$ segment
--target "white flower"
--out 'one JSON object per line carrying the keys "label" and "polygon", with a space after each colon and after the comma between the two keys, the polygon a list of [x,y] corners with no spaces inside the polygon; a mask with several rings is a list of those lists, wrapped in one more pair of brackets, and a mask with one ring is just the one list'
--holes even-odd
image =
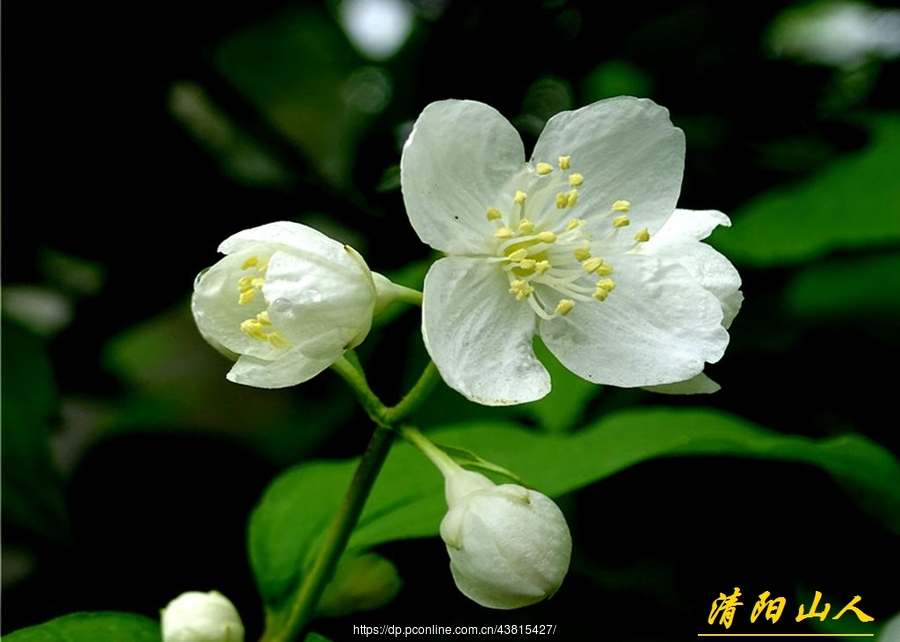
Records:
{"label": "white flower", "polygon": [[430,104],[419,117],[402,153],[401,178],[404,200],[413,227],[423,241],[448,255],[433,264],[424,282],[423,333],[429,353],[448,384],[472,400],[493,406],[520,403],[542,398],[550,389],[549,374],[532,352],[535,333],[567,368],[591,382],[627,387],[658,386],[682,382],[680,392],[706,390],[711,383],[701,375],[705,363],[718,361],[728,342],[727,327],[740,306],[740,279],[732,264],[700,241],[717,225],[730,224],[721,212],[676,210],[684,161],[684,134],[670,123],[667,111],[648,100],[620,97],[554,116],[548,122],[528,163],[517,131],[494,108],[472,101],[446,101]]}
{"label": "white flower", "polygon": [[244,628],[237,610],[228,599],[216,591],[207,593],[195,592],[187,592],[174,599],[161,612],[162,642],[244,642]]}
{"label": "white flower", "polygon": [[570,533],[563,514],[553,501],[541,493],[513,484],[496,485],[483,475],[456,467],[449,469],[445,467],[447,500],[449,509],[440,526],[440,532],[448,550],[452,575],[459,590],[469,598],[485,607],[500,609],[513,609],[533,604],[553,595],[559,588],[568,570],[572,545]]}
{"label": "white flower", "polygon": [[196,278],[192,309],[197,325],[203,337],[218,349],[240,356],[226,377],[233,382],[263,388],[281,388],[306,381],[334,363],[347,350],[359,345],[368,334],[378,299],[376,276],[380,287],[388,280],[372,273],[356,251],[311,228],[292,222],[277,222],[242,231],[226,239],[218,249],[227,256]]}

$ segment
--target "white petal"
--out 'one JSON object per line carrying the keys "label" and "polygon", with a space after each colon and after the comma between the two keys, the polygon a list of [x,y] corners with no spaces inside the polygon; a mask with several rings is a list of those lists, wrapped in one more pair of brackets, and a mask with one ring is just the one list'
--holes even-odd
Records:
{"label": "white petal", "polygon": [[541,323],[540,333],[547,346],[567,368],[589,381],[623,387],[651,386],[687,380],[700,373],[707,362],[712,363],[721,357],[728,342],[728,333],[722,325],[722,311],[718,300],[698,283],[685,268],[674,262],[663,263],[652,257],[631,254],[615,257],[613,277],[617,285],[605,302],[578,302],[568,316]]}
{"label": "white petal", "polygon": [[741,307],[743,296],[740,291],[741,279],[737,270],[725,257],[710,246],[699,241],[709,236],[716,226],[731,226],[730,221],[726,215],[714,210],[700,211],[677,209],[665,224],[641,249],[642,253],[659,257],[666,261],[676,261],[685,267],[702,286],[714,294],[720,301],[723,311],[723,326],[728,328]]}
{"label": "white petal", "polygon": [[494,227],[484,218],[488,207],[504,207],[499,201],[503,186],[525,166],[524,148],[516,130],[499,112],[485,104],[471,101],[448,100],[429,104],[419,117],[404,148],[401,161],[401,182],[404,201],[412,225],[422,240],[436,249],[453,254],[485,254],[491,250],[489,243]]}
{"label": "white petal", "polygon": [[262,295],[258,295],[245,305],[239,305],[238,279],[245,273],[240,269],[242,262],[257,249],[263,249],[251,244],[243,251],[228,255],[197,277],[192,302],[192,310],[200,333],[209,342],[237,354],[247,354],[261,358],[273,358],[278,355],[278,350],[270,344],[253,339],[240,329],[241,323],[266,309],[265,301]]}
{"label": "white petal", "polygon": [[463,257],[448,257],[434,263],[425,278],[423,309],[423,334],[426,346],[446,383],[473,401],[487,405],[510,405],[536,400],[546,395],[550,389],[549,374],[533,353],[533,342],[536,316],[525,301],[517,301],[509,292],[508,279],[499,268],[483,259]]}
{"label": "white petal", "polygon": [[243,230],[231,236],[221,243],[218,249],[221,253],[228,254],[246,247],[255,243],[279,245],[289,247],[303,254],[315,255],[338,262],[346,260],[343,244],[310,227],[293,222],[281,221]]}
{"label": "white petal", "polygon": [[558,156],[571,156],[571,170],[584,175],[584,184],[579,189],[578,211],[606,215],[616,200],[630,201],[629,216],[635,229],[648,228],[652,236],[674,210],[679,196],[684,163],[685,145],[683,132],[672,125],[667,110],[649,100],[630,97],[619,97],[597,102],[575,111],[559,113],[549,120],[535,147],[533,161],[555,163]]}
{"label": "white petal", "polygon": [[246,355],[242,355],[237,362],[226,375],[227,379],[235,383],[261,388],[270,389],[287,387],[303,383],[321,372],[332,364],[337,358],[323,359],[312,359],[304,355],[296,348],[291,348],[286,350],[282,349],[279,358],[269,361]]}
{"label": "white petal", "polygon": [[309,357],[336,360],[345,350],[360,344],[370,330],[375,301],[375,288],[370,272],[364,270],[341,246],[339,262],[314,255],[297,254],[295,250],[275,252],[270,259],[262,292],[270,304],[269,315],[274,328],[278,331],[294,346]]}

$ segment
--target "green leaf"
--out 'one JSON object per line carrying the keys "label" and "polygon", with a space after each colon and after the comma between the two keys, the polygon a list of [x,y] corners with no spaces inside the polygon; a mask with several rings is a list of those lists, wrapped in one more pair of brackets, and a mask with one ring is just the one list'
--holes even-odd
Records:
{"label": "green leaf", "polygon": [[883,114],[869,117],[864,121],[871,133],[871,143],[864,149],[834,163],[802,183],[772,190],[761,195],[733,214],[734,228],[714,234],[712,243],[734,261],[763,267],[794,264],[840,249],[856,249],[900,243],[900,181],[895,180],[900,173],[900,116]]}
{"label": "green leaf", "polygon": [[900,292],[900,253],[889,253],[882,255],[830,260],[800,270],[789,284],[785,293],[788,310],[798,318],[814,321],[845,319],[865,322],[872,319],[877,322],[895,324],[900,314],[900,298],[895,294]]}
{"label": "green leaf", "polygon": [[47,538],[56,539],[68,531],[63,492],[63,482],[52,460],[49,443],[52,426],[51,422],[56,413],[56,392],[51,363],[43,340],[15,323],[9,322],[4,318],[2,325],[4,344],[2,355],[4,379],[2,391],[2,440],[3,460],[2,477],[4,517]]}
{"label": "green leaf", "polygon": [[72,614],[57,618],[36,626],[25,628],[4,636],[5,642],[159,642],[161,634],[159,623],[146,617],[134,614],[117,612],[87,612]]}
{"label": "green leaf", "polygon": [[[659,457],[709,455],[748,457],[814,464],[833,475],[862,507],[900,533],[900,465],[889,452],[861,436],[851,434],[819,441],[771,432],[732,415],[708,409],[651,408],[622,411],[600,420],[573,435],[563,435],[529,432],[513,424],[473,423],[428,431],[429,439],[478,452],[480,456],[521,473],[532,486],[551,496],[559,496],[595,482],[638,463]],[[322,532],[338,507],[356,466],[355,461],[305,464],[283,473],[269,488],[251,518],[249,535],[251,560],[266,605],[274,608],[294,590],[317,550]],[[376,483],[348,547],[350,555],[391,540],[437,535],[446,507],[443,496],[443,479],[436,469],[409,444],[395,445]]]}

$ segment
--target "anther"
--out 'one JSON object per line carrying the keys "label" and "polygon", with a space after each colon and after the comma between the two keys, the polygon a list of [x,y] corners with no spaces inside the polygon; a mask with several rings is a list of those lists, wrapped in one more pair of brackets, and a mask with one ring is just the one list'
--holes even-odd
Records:
{"label": "anther", "polygon": [[603,259],[598,257],[592,257],[583,261],[582,264],[584,271],[589,274],[595,272],[604,265]]}
{"label": "anther", "polygon": [[582,219],[574,218],[567,223],[566,230],[571,231],[583,225],[586,222]]}
{"label": "anther", "polygon": [[604,301],[608,298],[609,292],[608,290],[601,288],[597,288],[593,294],[593,298],[599,301]]}
{"label": "anther", "polygon": [[523,219],[519,222],[518,227],[519,231],[527,234],[531,233],[534,229],[534,224],[528,219]]}
{"label": "anther", "polygon": [[584,262],[592,256],[589,250],[584,248],[577,248],[573,251],[573,255],[576,260],[580,262]]}
{"label": "anther", "polygon": [[509,292],[515,295],[517,300],[523,300],[529,297],[535,289],[523,280],[515,280],[510,282],[510,286]]}
{"label": "anther", "polygon": [[510,227],[504,226],[497,229],[494,233],[495,238],[505,239],[513,237],[515,233]]}
{"label": "anther", "polygon": [[239,305],[245,305],[249,303],[253,299],[255,295],[255,291],[251,288],[251,289],[240,290],[239,301]]}
{"label": "anther", "polygon": [[566,193],[567,201],[567,207],[573,207],[577,203],[578,197],[578,192],[575,188]]}
{"label": "anther", "polygon": [[643,228],[635,234],[634,239],[638,242],[645,242],[649,241],[650,237],[649,232],[647,228]]}
{"label": "anther", "polygon": [[571,156],[559,156],[558,159],[559,168],[562,170],[569,170],[571,165]]}
{"label": "anther", "polygon": [[282,349],[286,348],[290,346],[290,344],[280,333],[276,331],[265,335],[271,345],[278,349]]}
{"label": "anther", "polygon": [[544,176],[549,174],[553,172],[553,167],[551,164],[544,162],[539,162],[536,166],[536,170],[539,175]]}
{"label": "anther", "polygon": [[615,282],[611,279],[603,279],[598,281],[595,288],[606,290],[608,293],[614,290],[616,286]]}
{"label": "anther", "polygon": [[516,190],[515,195],[513,199],[515,203],[520,205],[524,204],[527,197],[527,195],[524,191]]}
{"label": "anther", "polygon": [[556,207],[559,209],[565,209],[568,205],[568,197],[566,193],[558,193],[556,196]]}
{"label": "anther", "polygon": [[497,208],[493,207],[488,207],[486,211],[486,219],[489,221],[497,220],[502,218],[502,214]]}
{"label": "anther", "polygon": [[259,261],[259,256],[253,255],[244,260],[240,268],[241,270],[245,270],[256,266]]}
{"label": "anther", "polygon": [[545,243],[554,243],[557,239],[557,235],[550,231],[544,231],[537,235],[538,240]]}
{"label": "anther", "polygon": [[535,267],[535,271],[540,275],[545,274],[551,267],[551,263],[547,260],[536,261]]}
{"label": "anther", "polygon": [[630,211],[630,202],[626,200],[618,200],[613,203],[612,207],[612,211],[622,212],[626,212]]}
{"label": "anther", "polygon": [[574,308],[575,304],[574,300],[566,299],[561,299],[558,303],[555,310],[556,315],[565,316]]}
{"label": "anther", "polygon": [[508,259],[513,262],[520,262],[527,257],[527,249],[521,248],[508,255]]}
{"label": "anther", "polygon": [[579,173],[571,173],[568,179],[568,184],[573,187],[577,187],[582,185],[584,181],[583,175]]}
{"label": "anther", "polygon": [[623,214],[615,217],[612,219],[612,223],[613,227],[617,228],[621,228],[630,225],[630,220],[628,216]]}

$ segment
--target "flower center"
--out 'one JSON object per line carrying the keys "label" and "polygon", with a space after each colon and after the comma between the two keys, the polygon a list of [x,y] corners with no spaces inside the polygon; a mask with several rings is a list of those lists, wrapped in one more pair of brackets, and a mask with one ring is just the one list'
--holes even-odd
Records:
{"label": "flower center", "polygon": [[[486,219],[494,224],[495,256],[488,260],[500,264],[509,278],[509,293],[520,301],[527,301],[537,315],[547,320],[569,314],[578,301],[604,302],[617,285],[610,277],[614,270],[611,264],[596,254],[596,246],[615,235],[631,223],[627,213],[632,205],[626,200],[615,200],[603,221],[609,219],[610,227],[603,239],[595,239],[593,225],[581,218],[573,217],[571,211],[578,205],[579,189],[585,182],[585,176],[571,170],[571,156],[559,156],[556,166],[540,161],[528,171],[527,191],[516,190],[506,208],[487,207]],[[649,241],[649,232],[644,228],[633,237],[637,243]],[[537,286],[546,286],[560,296],[554,296]]]}
{"label": "flower center", "polygon": [[[254,254],[243,261],[240,267],[241,271],[250,273],[239,278],[238,282],[239,300],[239,305],[247,305],[260,293],[265,280],[264,275],[268,266],[268,259],[262,259]],[[240,323],[240,330],[252,338],[270,344],[276,348],[286,348],[291,345],[279,332],[273,329],[268,310],[266,309]]]}

